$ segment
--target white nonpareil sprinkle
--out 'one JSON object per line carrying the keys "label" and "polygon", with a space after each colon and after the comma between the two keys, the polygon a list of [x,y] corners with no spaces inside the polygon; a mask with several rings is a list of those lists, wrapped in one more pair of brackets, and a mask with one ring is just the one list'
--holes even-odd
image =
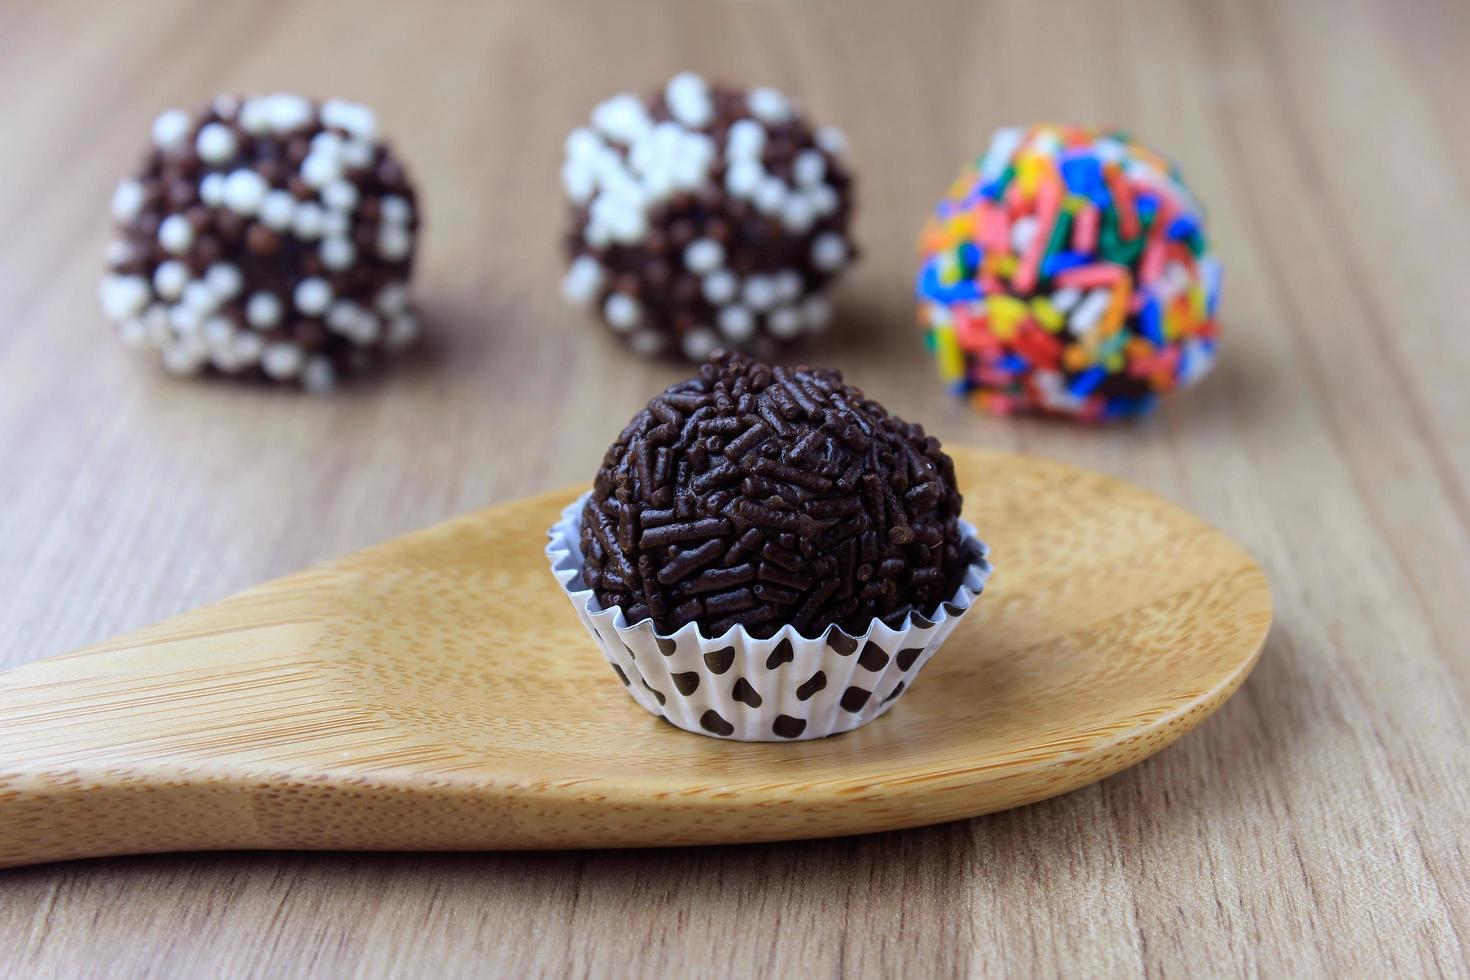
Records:
{"label": "white nonpareil sprinkle", "polygon": [[175,151],[183,149],[190,130],[191,120],[187,113],[179,109],[170,109],[160,114],[155,120],[152,127],[152,139],[158,149],[166,151]]}
{"label": "white nonpareil sprinkle", "polygon": [[232,341],[234,360],[241,368],[254,365],[259,362],[264,346],[264,340],[257,334],[246,331],[237,331]]}
{"label": "white nonpareil sprinkle", "polygon": [[782,302],[791,302],[798,298],[804,289],[800,274],[793,270],[787,269],[776,274],[774,280],[777,299]]}
{"label": "white nonpareil sprinkle", "polygon": [[816,219],[815,209],[805,195],[791,195],[786,200],[781,212],[781,219],[784,227],[794,234],[804,234],[812,228]]}
{"label": "white nonpareil sprinkle", "polygon": [[623,332],[630,331],[639,325],[642,315],[642,309],[636,299],[623,293],[614,292],[608,296],[604,303],[603,310],[603,317],[613,329]]}
{"label": "white nonpareil sprinkle", "polygon": [[342,177],[343,169],[340,158],[322,153],[312,152],[303,161],[300,168],[301,179],[310,187],[319,190]]}
{"label": "white nonpareil sprinkle", "polygon": [[205,125],[196,137],[195,148],[200,159],[209,164],[222,164],[233,158],[238,150],[238,141],[233,129],[223,124],[214,122]]}
{"label": "white nonpareil sprinkle", "polygon": [[836,271],[846,263],[848,256],[848,248],[845,239],[837,233],[827,232],[818,236],[813,243],[811,256],[813,264],[825,271]]}
{"label": "white nonpareil sprinkle", "polygon": [[176,335],[193,335],[197,333],[202,323],[203,318],[199,309],[180,303],[168,308],[168,323]]}
{"label": "white nonpareil sprinkle", "polygon": [[278,189],[269,191],[262,200],[259,210],[259,219],[267,227],[276,231],[283,231],[293,225],[298,202],[290,192]]}
{"label": "white nonpareil sprinkle", "polygon": [[783,306],[773,311],[768,317],[767,324],[770,333],[779,339],[790,339],[800,334],[803,326],[802,317],[796,308],[789,306]]}
{"label": "white nonpareil sprinkle", "polygon": [[153,290],[161,299],[174,300],[180,296],[189,279],[189,270],[183,263],[176,260],[169,260],[157,265],[153,275]]}
{"label": "white nonpareil sprinkle", "polygon": [[756,189],[752,199],[757,210],[765,214],[772,215],[781,212],[785,205],[788,195],[785,183],[775,176],[766,176]]}
{"label": "white nonpareil sprinkle", "polygon": [[181,340],[163,349],[162,362],[165,370],[174,375],[184,376],[196,374],[203,368],[208,356],[208,350],[200,340]]}
{"label": "white nonpareil sprinkle", "polygon": [[753,119],[742,119],[731,124],[726,137],[726,154],[731,159],[748,159],[759,160],[764,148],[767,134],[765,129]]}
{"label": "white nonpareil sprinkle", "polygon": [[719,312],[717,325],[724,336],[733,343],[743,343],[753,336],[755,329],[755,317],[748,308],[738,305],[728,305]]}
{"label": "white nonpareil sprinkle", "polygon": [[841,130],[833,126],[821,126],[815,132],[814,137],[818,147],[831,156],[840,156],[846,153],[848,145],[846,137]]}
{"label": "white nonpareil sprinkle", "polygon": [[724,249],[718,242],[708,238],[701,238],[693,241],[686,248],[683,255],[684,264],[691,271],[697,274],[713,272],[724,264],[725,256]]}
{"label": "white nonpareil sprinkle", "polygon": [[194,227],[181,213],[166,217],[159,226],[158,241],[165,251],[175,255],[183,255],[193,246],[195,239]]}
{"label": "white nonpareil sprinkle", "polygon": [[217,262],[208,267],[205,274],[205,281],[220,303],[228,302],[236,297],[243,287],[243,276],[238,266],[227,262]]}
{"label": "white nonpareil sprinkle", "polygon": [[356,208],[360,199],[360,194],[356,185],[346,179],[339,179],[331,182],[322,189],[322,200],[330,210],[341,212],[350,212]]}
{"label": "white nonpareil sprinkle", "polygon": [[746,305],[757,311],[764,311],[769,309],[777,303],[777,295],[775,282],[771,277],[763,275],[753,275],[745,280],[742,291],[742,298]]}
{"label": "white nonpareil sprinkle", "polygon": [[665,98],[671,114],[677,121],[690,128],[701,129],[714,120],[714,106],[707,81],[695,74],[686,72],[674,76],[665,87]]}
{"label": "white nonpareil sprinkle", "polygon": [[793,174],[796,184],[805,187],[813,187],[822,183],[826,175],[826,160],[822,153],[808,149],[800,152],[796,157],[793,164]]}
{"label": "white nonpareil sprinkle", "polygon": [[246,305],[245,315],[247,323],[256,329],[267,330],[279,324],[283,314],[283,305],[278,297],[272,293],[258,292],[251,295]]}
{"label": "white nonpareil sprinkle", "polygon": [[344,270],[352,266],[356,259],[356,248],[349,239],[337,235],[323,240],[319,250],[320,257],[327,268],[336,271]]}
{"label": "white nonpareil sprinkle", "polygon": [[151,297],[147,280],[140,276],[108,276],[101,281],[99,295],[104,314],[110,320],[115,322],[125,320],[138,315],[146,308]]}
{"label": "white nonpareil sprinkle", "polygon": [[123,240],[113,240],[104,248],[104,256],[106,264],[110,267],[120,266],[128,262],[133,258],[134,250],[130,244]]}
{"label": "white nonpareil sprinkle", "polygon": [[298,95],[279,93],[266,97],[266,112],[270,127],[278,133],[285,133],[308,126],[313,120],[314,113],[310,101]]}
{"label": "white nonpareil sprinkle", "polygon": [[321,110],[321,120],[324,125],[343,130],[362,140],[374,140],[377,135],[377,119],[372,109],[364,105],[340,99],[330,99],[323,103]]}
{"label": "white nonpareil sprinkle", "polygon": [[355,138],[346,142],[342,154],[343,165],[350,170],[362,170],[371,166],[377,156],[377,147],[375,143],[368,140]]}
{"label": "white nonpareil sprinkle", "polygon": [[619,143],[630,144],[645,134],[652,127],[652,121],[641,101],[630,93],[622,93],[600,104],[592,111],[592,125],[609,139]]}
{"label": "white nonpareil sprinkle", "polygon": [[269,188],[263,177],[257,172],[247,169],[239,169],[232,172],[226,180],[224,187],[224,204],[232,210],[244,215],[254,215],[258,209]]}
{"label": "white nonpareil sprinkle", "polygon": [[788,121],[792,115],[792,105],[781,92],[770,88],[755,88],[748,93],[746,98],[747,108],[758,119],[768,124],[775,125]]}
{"label": "white nonpareil sprinkle", "polygon": [[562,280],[561,293],[565,301],[578,305],[588,305],[595,300],[603,285],[604,275],[600,264],[592,257],[583,255],[573,260]]}
{"label": "white nonpareil sprinkle", "polygon": [[302,368],[304,359],[301,349],[295,344],[284,342],[273,342],[265,346],[261,355],[261,367],[267,375],[276,380],[285,380],[296,376]]}
{"label": "white nonpareil sprinkle", "polygon": [[681,346],[686,357],[693,361],[699,362],[707,359],[719,345],[719,338],[715,333],[706,327],[696,327],[685,334]]}
{"label": "white nonpareil sprinkle", "polygon": [[379,227],[376,242],[376,248],[378,255],[389,261],[400,261],[405,259],[411,254],[413,247],[413,236],[406,228],[400,225],[385,224]]}
{"label": "white nonpareil sprinkle", "polygon": [[217,208],[223,204],[226,176],[218,172],[212,172],[201,178],[199,192],[201,201],[208,207]]}
{"label": "white nonpareil sprinkle", "polygon": [[739,198],[750,198],[761,186],[766,174],[760,163],[752,159],[739,159],[730,164],[726,171],[725,188],[730,195]]}
{"label": "white nonpareil sprinkle", "polygon": [[180,302],[203,317],[213,312],[218,306],[218,300],[215,294],[203,280],[195,279],[187,283],[181,295]]}
{"label": "white nonpareil sprinkle", "polygon": [[135,180],[123,180],[117,185],[111,200],[111,212],[115,221],[125,224],[135,219],[141,212],[145,197],[145,191],[141,183]]}
{"label": "white nonpareil sprinkle", "polygon": [[738,280],[732,272],[721,269],[705,277],[702,282],[702,294],[707,301],[715,305],[722,305],[734,299],[738,290]]}
{"label": "white nonpareil sprinkle", "polygon": [[309,316],[317,316],[326,312],[333,300],[333,294],[330,284],[324,279],[317,277],[309,277],[300,281],[294,290],[293,299],[294,305],[300,312]]}
{"label": "white nonpareil sprinkle", "polygon": [[382,221],[394,224],[408,224],[412,217],[412,207],[406,199],[397,195],[385,195],[380,202],[380,217]]}
{"label": "white nonpareil sprinkle", "polygon": [[312,241],[321,237],[324,231],[324,225],[325,213],[324,209],[313,201],[305,201],[295,206],[291,227],[294,236],[305,241]]}

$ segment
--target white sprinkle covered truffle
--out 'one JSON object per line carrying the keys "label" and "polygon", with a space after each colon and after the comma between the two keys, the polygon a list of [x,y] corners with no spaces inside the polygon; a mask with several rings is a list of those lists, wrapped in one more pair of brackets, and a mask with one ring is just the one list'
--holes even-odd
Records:
{"label": "white sprinkle covered truffle", "polygon": [[221,96],[195,115],[174,108],[159,115],[152,126],[152,147],[140,174],[119,182],[109,205],[119,238],[107,250],[108,271],[99,290],[103,311],[127,346],[153,349],[168,372],[187,375],[208,371],[291,383],[314,392],[329,392],[341,376],[362,370],[418,337],[418,324],[407,294],[419,224],[415,193],[400,163],[379,139],[372,109],[339,99],[319,103],[290,93],[244,98]]}
{"label": "white sprinkle covered truffle", "polygon": [[573,209],[569,266],[560,287],[565,300],[593,311],[638,354],[670,353],[701,361],[718,345],[769,355],[778,345],[825,327],[830,312],[823,293],[851,262],[857,251],[848,235],[852,181],[840,157],[844,142],[836,129],[811,130],[786,96],[770,88],[740,90],[714,86],[694,73],[676,74],[660,91],[645,99],[620,93],[594,108],[588,125],[569,134],[561,179]]}

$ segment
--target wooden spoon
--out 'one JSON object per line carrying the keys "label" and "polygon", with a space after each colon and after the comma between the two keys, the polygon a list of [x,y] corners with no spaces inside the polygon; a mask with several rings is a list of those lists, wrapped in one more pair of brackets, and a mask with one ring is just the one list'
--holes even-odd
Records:
{"label": "wooden spoon", "polygon": [[1240,685],[1259,655],[1272,615],[1265,575],[1239,547],[1186,511],[1113,479],[1037,458],[954,450],[968,516],[992,545],[997,573],[979,604],[891,712],[863,729],[825,740],[792,744],[734,744],[680,732],[633,704],[584,631],[548,568],[544,534],[575,489],[491,508],[301,572],[117,640],[0,674],[0,865],[129,853],[226,848],[399,849],[565,848],[750,842],[880,831],[972,816],[1043,799],[1099,780],[1159,750],[1198,724]]}

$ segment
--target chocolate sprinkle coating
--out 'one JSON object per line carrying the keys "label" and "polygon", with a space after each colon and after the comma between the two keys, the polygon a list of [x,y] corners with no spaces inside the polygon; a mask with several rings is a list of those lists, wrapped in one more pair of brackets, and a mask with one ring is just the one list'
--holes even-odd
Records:
{"label": "chocolate sprinkle coating", "polygon": [[857,253],[848,232],[853,203],[852,179],[841,159],[846,140],[832,127],[811,128],[785,97],[772,89],[742,89],[713,85],[693,73],[682,73],[647,99],[624,93],[597,105],[589,123],[568,136],[562,180],[573,209],[566,247],[570,266],[561,286],[565,300],[594,309],[608,327],[639,355],[672,354],[700,363],[722,344],[768,357],[789,341],[826,327],[831,313],[824,291],[850,264]]}
{"label": "chocolate sprinkle coating", "polygon": [[[786,624],[813,638],[835,625],[850,635],[864,634],[875,618],[897,627],[908,614],[931,614],[958,589],[966,568],[976,557],[957,524],[962,505],[951,460],[921,426],[898,419],[827,369],[773,367],[740,354],[720,351],[693,378],[670,387],[636,415],[606,453],[581,516],[582,576],[603,608],[621,607],[629,623],[650,619],[658,633],[669,634],[691,622],[711,638],[738,624],[757,637],[769,637]],[[785,662],[778,647],[766,667]]]}
{"label": "chocolate sprinkle coating", "polygon": [[101,285],[102,308],[127,346],[155,350],[170,373],[190,375],[208,372],[295,384],[320,393],[331,389],[340,377],[363,370],[417,338],[420,329],[406,289],[412,270],[419,219],[415,191],[401,163],[377,136],[377,121],[369,108],[340,100],[316,102],[293,94],[246,97],[221,96],[193,115],[171,108],[154,121],[152,146],[138,174],[119,183],[111,204],[118,237],[108,249],[108,272]]}

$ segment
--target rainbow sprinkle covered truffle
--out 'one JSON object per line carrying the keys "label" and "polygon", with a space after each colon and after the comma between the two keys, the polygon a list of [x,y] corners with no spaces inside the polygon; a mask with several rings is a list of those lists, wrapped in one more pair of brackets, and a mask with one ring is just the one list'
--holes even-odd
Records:
{"label": "rainbow sprinkle covered truffle", "polygon": [[928,220],[920,241],[919,316],[944,381],[980,408],[999,414],[1032,411],[1093,421],[1136,415],[1153,409],[1160,394],[1191,383],[1208,371],[1215,357],[1221,268],[1208,249],[1202,210],[1171,162],[1119,132],[1072,126],[1040,125],[997,131],[986,154],[962,173]]}

